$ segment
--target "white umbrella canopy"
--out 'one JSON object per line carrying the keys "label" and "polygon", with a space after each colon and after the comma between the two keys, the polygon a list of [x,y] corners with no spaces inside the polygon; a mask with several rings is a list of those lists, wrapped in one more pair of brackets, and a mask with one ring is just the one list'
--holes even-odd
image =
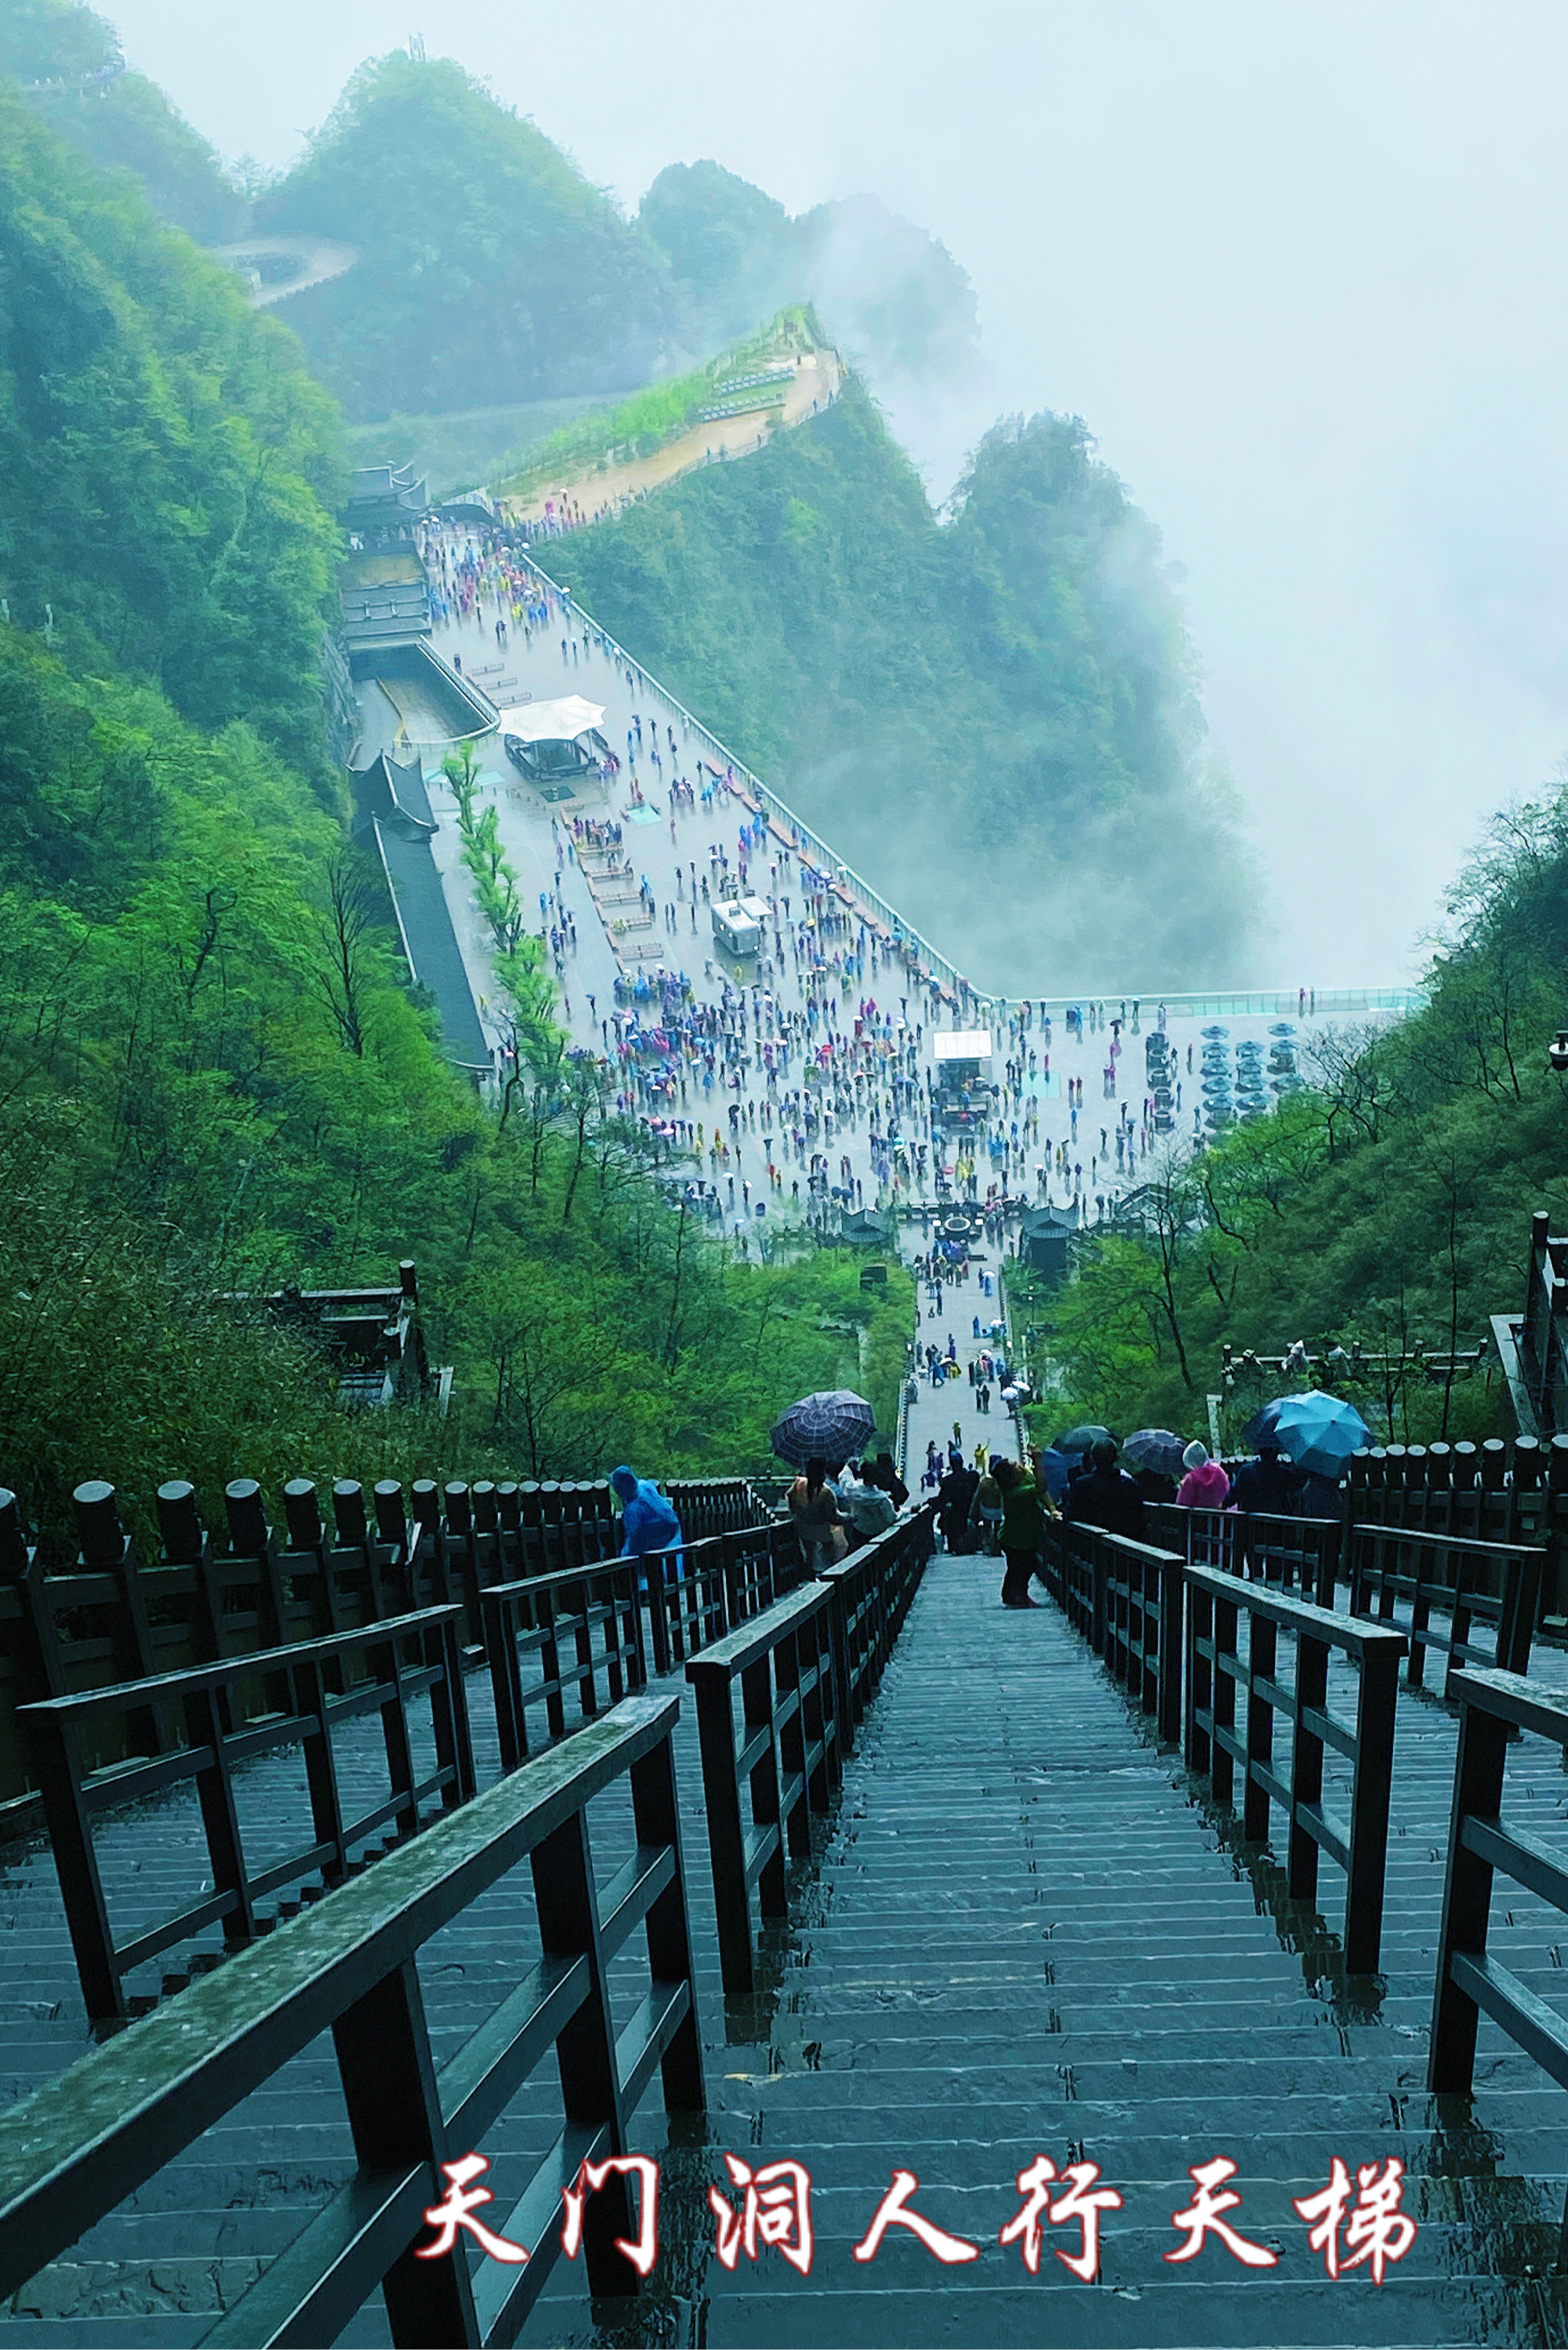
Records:
{"label": "white umbrella canopy", "polygon": [[528,743],[547,740],[570,741],[600,724],[605,713],[604,705],[595,705],[579,696],[568,696],[547,702],[523,705],[500,716],[500,731]]}

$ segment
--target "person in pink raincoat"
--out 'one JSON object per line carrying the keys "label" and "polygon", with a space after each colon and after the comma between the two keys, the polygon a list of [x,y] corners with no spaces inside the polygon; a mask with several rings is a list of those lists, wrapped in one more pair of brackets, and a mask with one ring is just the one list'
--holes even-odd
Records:
{"label": "person in pink raincoat", "polygon": [[1194,1441],[1186,1448],[1182,1457],[1186,1473],[1176,1495],[1176,1505],[1184,1508],[1224,1509],[1231,1482],[1228,1473],[1218,1462],[1211,1461],[1202,1442]]}

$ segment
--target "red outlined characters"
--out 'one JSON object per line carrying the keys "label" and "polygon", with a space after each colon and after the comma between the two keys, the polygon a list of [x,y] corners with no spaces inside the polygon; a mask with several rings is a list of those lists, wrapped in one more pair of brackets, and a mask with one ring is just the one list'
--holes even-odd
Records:
{"label": "red outlined characters", "polygon": [[[1001,2231],[998,2241],[1002,2247],[1021,2240],[1023,2262],[1031,2276],[1039,2273],[1042,2220],[1057,2227],[1076,2220],[1081,2229],[1080,2249],[1075,2254],[1055,2248],[1055,2257],[1084,2282],[1094,2282],[1099,2269],[1098,2231],[1100,2211],[1122,2209],[1123,2198],[1116,2189],[1097,2187],[1099,2166],[1085,2162],[1069,2166],[1060,2176],[1048,2158],[1038,2156],[1033,2165],[1017,2175],[1017,2189],[1025,2200],[1018,2214]],[[1053,2200],[1050,2190],[1053,2184],[1065,2181],[1066,2191]]]}
{"label": "red outlined characters", "polygon": [[974,2261],[979,2255],[979,2247],[947,2233],[919,2214],[907,2208],[910,2199],[919,2189],[919,2180],[915,2173],[899,2168],[892,2172],[892,2182],[877,2212],[865,2238],[854,2248],[853,2258],[861,2263],[873,2262],[888,2226],[898,2225],[912,2233],[938,2261],[950,2265]]}
{"label": "red outlined characters", "polygon": [[[1351,2184],[1347,2168],[1338,2157],[1333,2158],[1330,2185],[1315,2197],[1295,2199],[1293,2208],[1310,2226],[1310,2249],[1322,2253],[1329,2278],[1369,2262],[1375,2284],[1382,2285],[1386,2264],[1400,2261],[1412,2247],[1417,2235],[1417,2224],[1401,2208],[1405,2168],[1397,2159],[1388,2159],[1380,2173],[1376,2163],[1357,2167],[1356,2182],[1360,2191],[1354,2209],[1349,2210]],[[1349,2256],[1342,2259],[1339,2240],[1342,2228]]]}
{"label": "red outlined characters", "polygon": [[635,2243],[620,2237],[614,2240],[615,2247],[645,2279],[658,2259],[657,2212],[659,2166],[650,2157],[638,2156],[607,2158],[600,2163],[581,2162],[574,2186],[561,2189],[566,2215],[560,2236],[562,2251],[568,2259],[576,2258],[582,2242],[584,2207],[587,2194],[600,2189],[610,2176],[637,2177],[640,2187],[639,2235]]}
{"label": "red outlined characters", "polygon": [[735,2186],[745,2190],[742,2210],[739,2212],[715,2184],[709,2190],[710,2206],[718,2218],[717,2256],[723,2268],[733,2271],[742,2250],[754,2262],[760,2244],[776,2249],[804,2277],[810,2274],[814,2248],[810,2207],[811,2177],[806,2168],[795,2161],[779,2161],[756,2170],[727,2151],[723,2158]]}
{"label": "red outlined characters", "polygon": [[1171,2213],[1171,2225],[1188,2231],[1187,2243],[1161,2256],[1169,2263],[1187,2262],[1199,2254],[1210,2234],[1214,2234],[1235,2259],[1254,2269],[1275,2266],[1278,2254],[1242,2237],[1220,2216],[1241,2204],[1241,2197],[1223,2184],[1237,2174],[1237,2164],[1221,2156],[1205,2165],[1189,2168],[1197,2191],[1187,2210]]}
{"label": "red outlined characters", "polygon": [[415,2248],[415,2256],[429,2261],[452,2252],[460,2229],[468,2231],[490,2258],[510,2264],[523,2264],[528,2258],[527,2251],[495,2232],[472,2215],[477,2210],[494,2200],[491,2189],[472,2184],[489,2168],[488,2159],[473,2151],[455,2161],[440,2165],[450,2184],[441,2203],[425,2209],[424,2220],[438,2231],[431,2245]]}

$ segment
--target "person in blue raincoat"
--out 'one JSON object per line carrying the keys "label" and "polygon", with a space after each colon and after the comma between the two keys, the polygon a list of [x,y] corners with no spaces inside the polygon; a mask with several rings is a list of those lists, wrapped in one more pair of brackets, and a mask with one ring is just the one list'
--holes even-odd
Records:
{"label": "person in blue raincoat", "polygon": [[[623,1545],[620,1556],[642,1558],[651,1552],[664,1550],[685,1540],[674,1507],[651,1481],[638,1478],[628,1465],[618,1466],[612,1473],[610,1486],[622,1505]],[[679,1555],[674,1563],[674,1575],[680,1575],[682,1562]]]}

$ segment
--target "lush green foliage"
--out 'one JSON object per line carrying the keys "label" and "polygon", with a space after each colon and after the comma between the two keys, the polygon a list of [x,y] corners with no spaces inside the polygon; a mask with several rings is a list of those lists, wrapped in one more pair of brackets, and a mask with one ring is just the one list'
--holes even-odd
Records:
{"label": "lush green foliage", "polygon": [[492,487],[513,475],[556,432],[587,412],[601,411],[605,402],[589,394],[562,400],[511,403],[441,415],[405,415],[345,428],[344,440],[351,463],[360,465],[412,463],[427,477],[431,496],[439,500],[477,486]]}
{"label": "lush green foliage", "polygon": [[[153,223],[130,181],[98,178],[11,99],[0,98],[0,244],[6,625],[0,624],[0,1173],[10,1211],[0,1222],[0,1474],[53,1529],[67,1523],[70,1485],[100,1472],[146,1500],[161,1477],[190,1474],[214,1512],[226,1477],[397,1471],[591,1474],[627,1456],[655,1474],[763,1468],[768,1424],[809,1388],[867,1378],[889,1429],[911,1296],[899,1278],[887,1301],[861,1299],[854,1260],[814,1253],[764,1266],[731,1259],[666,1200],[647,1133],[604,1116],[597,1082],[567,1057],[486,811],[472,807],[465,844],[510,960],[520,1059],[499,1105],[483,1103],[442,1059],[431,1013],[406,982],[379,875],[277,743],[306,727],[313,644],[334,550],[332,406],[299,375],[290,338],[249,313],[233,283]],[[331,1365],[256,1310],[221,1305],[219,1294],[386,1281],[402,1255],[418,1261],[435,1358],[456,1366],[456,1404],[440,1425],[417,1413],[347,1419],[335,1409]]]}
{"label": "lush green foliage", "polygon": [[54,629],[119,667],[159,681],[186,716],[211,728],[242,716],[306,765],[319,757],[318,647],[333,588],[338,478],[331,403],[303,370],[295,341],[271,320],[253,314],[229,272],[204,261],[183,237],[156,224],[130,180],[103,177],[65,148],[14,95],[0,93],[0,568],[14,620],[37,627],[52,606]]}
{"label": "lush green foliage", "polygon": [[[1076,1278],[1055,1300],[1031,1303],[1065,1386],[1056,1409],[1120,1426],[1158,1424],[1203,1432],[1205,1393],[1218,1388],[1220,1344],[1278,1357],[1297,1338],[1384,1356],[1486,1347],[1491,1314],[1519,1310],[1533,1208],[1548,1207],[1558,1230],[1568,1212],[1568,1101],[1544,1052],[1562,1018],[1562,972],[1568,957],[1568,797],[1556,795],[1501,818],[1451,898],[1452,931],[1434,965],[1429,1005],[1394,1027],[1330,1037],[1318,1053],[1314,1089],[1294,1097],[1279,1116],[1245,1127],[1153,1188],[1148,1232],[1086,1244]],[[1355,1399],[1384,1441],[1494,1432],[1503,1403],[1494,1363],[1490,1379],[1434,1380],[1416,1368],[1367,1378]],[[1270,1390],[1254,1385],[1237,1391],[1249,1408]]]}
{"label": "lush green foliage", "polygon": [[[647,1138],[601,1115],[595,1087],[576,1090],[544,1024],[500,1115],[482,1106],[441,1062],[427,1022],[399,982],[389,929],[355,931],[346,992],[335,920],[345,854],[337,825],[246,727],[202,737],[151,690],[72,676],[34,640],[0,631],[0,786],[6,814],[0,868],[0,1157],[13,1209],[0,1242],[6,1478],[55,1522],[73,1480],[92,1471],[141,1489],[165,1474],[192,1474],[213,1500],[229,1474],[327,1473],[382,1460],[535,1474],[593,1473],[628,1454],[664,1474],[764,1466],[766,1424],[796,1391],[861,1377],[860,1332],[872,1333],[877,1402],[889,1428],[910,1294],[898,1282],[890,1304],[860,1298],[854,1261],[815,1255],[766,1268],[730,1261],[667,1205],[649,1173]],[[264,1321],[219,1314],[212,1292],[387,1278],[401,1254],[420,1262],[438,1353],[457,1365],[459,1403],[448,1426],[346,1423],[330,1410],[327,1367]]]}
{"label": "lush green foliage", "polygon": [[618,519],[552,546],[550,562],[593,612],[980,983],[1019,993],[1072,985],[1195,986],[1240,976],[1251,922],[1250,883],[1226,794],[1204,775],[1190,650],[1156,532],[1101,463],[1079,421],[1045,416],[999,424],[976,452],[950,524],[941,525],[869,399],[852,384],[832,411],[733,466],[708,468]]}
{"label": "lush green foliage", "polygon": [[0,0],[0,78],[26,85],[30,99],[54,131],[100,166],[127,168],[138,175],[154,213],[201,241],[214,242],[236,234],[241,201],[210,145],[178,114],[160,89],[143,75],[123,69],[118,39],[106,20],[75,0]]}
{"label": "lush green foliage", "polygon": [[870,196],[826,203],[792,220],[774,198],[711,161],[670,166],[657,176],[639,207],[639,225],[668,258],[696,336],[705,343],[730,339],[785,304],[811,304],[820,312],[833,338],[879,373],[887,369],[930,377],[970,363],[977,331],[975,297],[968,277],[938,241]]}
{"label": "lush green foliage", "polygon": [[282,307],[351,417],[469,407],[479,385],[489,397],[521,400],[638,385],[656,374],[666,339],[668,296],[663,276],[648,244],[534,125],[502,107],[451,59],[421,63],[400,51],[362,66],[299,165],[258,208],[262,226],[337,237],[361,249],[361,261],[345,276],[292,298]]}

